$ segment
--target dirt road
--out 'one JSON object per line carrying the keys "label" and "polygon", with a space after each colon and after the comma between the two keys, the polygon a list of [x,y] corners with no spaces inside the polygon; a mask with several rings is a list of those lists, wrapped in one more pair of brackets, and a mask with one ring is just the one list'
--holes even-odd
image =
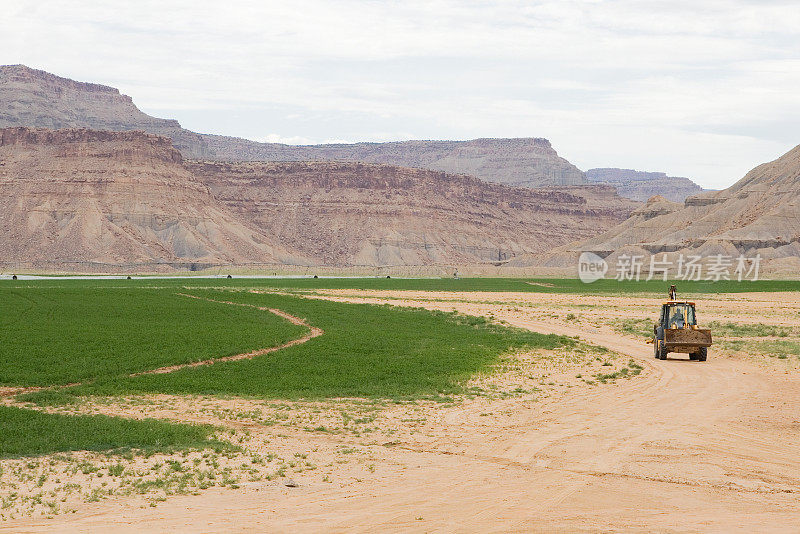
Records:
{"label": "dirt road", "polygon": [[307,484],[293,489],[272,484],[238,491],[210,490],[199,496],[176,497],[153,509],[141,509],[117,502],[101,503],[83,513],[14,525],[14,532],[38,532],[46,530],[185,531],[495,531],[800,532],[800,384],[794,375],[782,374],[750,362],[713,356],[704,364],[683,359],[654,360],[649,345],[604,329],[544,320],[531,312],[494,304],[438,303],[434,301],[396,301],[392,303],[494,314],[495,318],[538,331],[577,335],[632,358],[646,368],[640,377],[602,386],[579,388],[532,403],[521,397],[498,401],[490,408],[505,416],[486,420],[486,404],[466,403],[444,409],[423,433],[406,435],[390,448],[374,444],[385,465],[374,476],[352,484]]}

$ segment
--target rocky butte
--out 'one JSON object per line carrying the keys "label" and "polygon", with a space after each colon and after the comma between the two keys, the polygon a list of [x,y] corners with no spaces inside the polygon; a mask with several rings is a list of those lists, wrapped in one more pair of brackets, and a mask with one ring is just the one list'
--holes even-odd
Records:
{"label": "rocky butte", "polygon": [[646,172],[629,169],[609,168],[597,168],[586,171],[586,178],[593,183],[602,183],[613,185],[621,196],[643,202],[654,196],[661,196],[670,201],[682,203],[686,197],[701,193],[705,190],[688,178],[667,176],[664,172]]}
{"label": "rocky butte", "polygon": [[61,263],[66,270],[81,270],[86,262],[124,263],[180,262],[185,261],[224,262],[272,261],[279,262],[300,262],[304,260],[276,246],[272,238],[231,215],[183,165],[183,159],[169,139],[142,132],[113,132],[82,129],[50,130],[21,128],[0,129],[0,249],[3,263],[23,262],[48,266]]}
{"label": "rocky butte", "polygon": [[584,250],[595,252],[614,263],[621,254],[650,256],[667,254],[667,259],[675,262],[677,255],[698,255],[707,258],[720,254],[733,257],[743,256],[751,258],[761,254],[764,268],[773,273],[796,273],[800,268],[800,145],[773,161],[757,166],[731,187],[721,191],[711,191],[688,197],[681,203],[672,202],[662,197],[654,197],[633,212],[629,219],[599,235],[561,248],[545,256],[517,258],[516,264],[523,265],[575,266],[578,253]]}

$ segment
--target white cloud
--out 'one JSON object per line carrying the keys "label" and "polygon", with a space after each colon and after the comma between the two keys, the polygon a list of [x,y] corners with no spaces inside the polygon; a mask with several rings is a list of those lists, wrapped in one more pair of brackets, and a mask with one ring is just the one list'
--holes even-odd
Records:
{"label": "white cloud", "polygon": [[27,64],[73,78],[117,86],[147,112],[174,117],[195,130],[296,143],[342,139],[378,141],[411,137],[446,138],[541,136],[550,138],[558,152],[582,167],[625,166],[691,176],[708,187],[722,187],[735,181],[748,169],[800,142],[795,126],[800,118],[800,11],[794,2],[745,0],[671,1],[535,1],[459,2],[454,0],[242,2],[181,1],[77,2],[19,0],[6,8],[0,23],[1,62]]}

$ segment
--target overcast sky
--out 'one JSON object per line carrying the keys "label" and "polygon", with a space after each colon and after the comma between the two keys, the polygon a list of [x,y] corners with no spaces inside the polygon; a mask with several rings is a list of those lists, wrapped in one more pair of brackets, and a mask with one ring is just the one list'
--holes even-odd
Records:
{"label": "overcast sky", "polygon": [[148,114],[179,120],[188,129],[268,141],[299,143],[536,136],[549,138],[557,152],[584,170],[594,167],[626,167],[691,177],[705,187],[726,188],[758,163],[772,160],[800,142],[800,7],[796,1],[555,1],[551,2],[347,1],[189,1],[83,2],[3,0],[0,22],[0,64],[22,63],[74,79],[116,86]]}

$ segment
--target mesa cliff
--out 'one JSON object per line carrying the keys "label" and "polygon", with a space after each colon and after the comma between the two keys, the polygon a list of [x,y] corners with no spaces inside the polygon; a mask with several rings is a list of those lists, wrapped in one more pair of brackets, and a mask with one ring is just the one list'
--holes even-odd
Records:
{"label": "mesa cliff", "polygon": [[170,138],[185,158],[227,161],[305,161],[331,160],[380,163],[442,171],[457,174],[469,174],[490,182],[530,187],[588,184],[582,171],[557,154],[548,141],[542,138],[496,139],[478,139],[470,141],[417,141],[296,146],[272,143],[260,143],[240,138],[195,133],[185,129],[177,121],[152,117],[139,110],[130,97],[111,87],[75,81],[21,65],[7,65],[0,68],[0,127],[22,126],[54,129],[67,128],[84,128],[118,131],[140,130]]}
{"label": "mesa cliff", "polygon": [[98,84],[75,81],[21,65],[0,65],[0,128],[19,126],[53,129],[80,128],[115,131],[126,131],[139,130],[169,138],[185,158],[202,158],[208,155],[205,142],[199,134],[183,129],[177,121],[152,117],[140,111],[129,96],[121,94],[118,89]]}
{"label": "mesa cliff", "polygon": [[227,161],[247,160],[252,161],[350,161],[388,164],[407,167],[434,170],[458,174],[468,174],[489,182],[526,187],[577,185],[588,184],[583,172],[555,152],[547,138],[507,138],[454,141],[421,140],[378,143],[334,144],[298,146],[256,142],[235,138],[205,135],[205,140],[213,159]]}
{"label": "mesa cliff", "polygon": [[215,196],[239,216],[279,239],[284,246],[329,265],[381,265],[449,263],[504,262],[520,254],[541,252],[580,236],[595,235],[600,228],[609,228],[626,217],[637,204],[618,197],[612,188],[605,186],[533,190],[486,183],[473,177],[386,165],[339,162],[230,163],[210,162],[187,162],[187,168],[212,191]]}

